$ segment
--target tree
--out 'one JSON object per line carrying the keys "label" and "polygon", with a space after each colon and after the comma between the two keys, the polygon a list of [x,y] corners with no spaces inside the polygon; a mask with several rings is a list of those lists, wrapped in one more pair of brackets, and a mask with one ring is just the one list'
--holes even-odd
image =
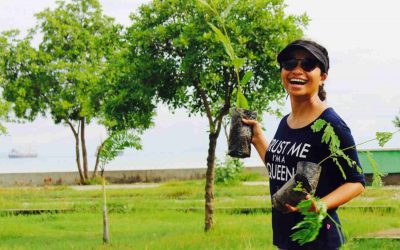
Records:
{"label": "tree", "polygon": [[[34,120],[39,113],[45,116],[49,113],[56,124],[62,123],[70,127],[75,139],[75,148],[76,162],[82,184],[90,178],[85,137],[86,125],[95,119],[106,126],[110,130],[128,126],[142,130],[150,126],[154,107],[146,96],[130,96],[133,105],[137,103],[146,103],[131,109],[129,114],[123,109],[129,109],[125,101],[120,99],[131,94],[118,92],[118,86],[125,83],[117,82],[124,79],[119,70],[120,61],[124,51],[123,30],[122,26],[115,24],[113,19],[102,14],[101,6],[97,0],[73,0],[68,3],[59,0],[54,10],[46,9],[36,15],[38,21],[36,27],[30,31],[26,38],[18,40],[16,31],[10,31],[3,34],[4,49],[1,56],[4,65],[2,69],[4,77],[2,84],[4,98],[13,103],[13,109],[17,116],[29,120]],[[38,50],[31,45],[34,36],[39,34],[40,40]],[[100,151],[98,150],[93,176],[95,176],[98,168]],[[140,85],[131,85],[129,90],[134,92]],[[133,113],[144,106],[146,109],[137,113]]]}
{"label": "tree", "polygon": [[120,131],[116,131],[110,132],[108,138],[104,141],[99,149],[99,155],[102,180],[103,202],[102,212],[103,218],[103,243],[105,244],[109,243],[109,235],[107,209],[106,190],[105,185],[106,187],[105,175],[104,177],[105,166],[111,161],[115,159],[118,155],[118,153],[122,152],[125,148],[129,148],[141,149],[140,138],[134,131],[128,130],[122,130]]}
{"label": "tree", "polygon": [[[154,0],[153,2],[140,8],[138,13],[130,15],[133,23],[128,30],[127,38],[130,44],[131,62],[139,71],[137,76],[142,83],[155,89],[157,96],[157,100],[166,104],[172,109],[181,108],[187,109],[191,115],[199,114],[207,117],[209,124],[209,141],[205,193],[205,231],[211,230],[213,222],[214,172],[217,141],[220,132],[223,118],[228,114],[236,96],[233,92],[237,84],[232,64],[226,54],[222,45],[214,35],[207,22],[216,23],[215,16],[209,15],[207,10],[199,6],[195,0],[184,0],[168,1]],[[273,111],[272,105],[274,101],[282,99],[284,94],[280,81],[279,68],[275,62],[277,53],[289,42],[302,36],[302,28],[308,21],[307,16],[291,16],[285,15],[283,1],[271,1],[267,0],[247,1],[241,0],[232,5],[233,1],[221,0],[215,0],[213,3],[225,19],[227,31],[232,40],[233,49],[240,58],[248,58],[239,73],[242,77],[245,71],[253,71],[253,76],[250,82],[242,88],[250,104],[250,108],[261,113],[265,111]],[[223,13],[228,13],[227,9],[231,9],[229,16]]]}

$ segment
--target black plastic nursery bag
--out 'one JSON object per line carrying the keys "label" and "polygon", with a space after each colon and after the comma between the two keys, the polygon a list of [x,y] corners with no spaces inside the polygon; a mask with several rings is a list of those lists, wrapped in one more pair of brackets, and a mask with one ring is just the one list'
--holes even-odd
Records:
{"label": "black plastic nursery bag", "polygon": [[[307,194],[314,194],[318,184],[319,178],[321,171],[321,166],[317,164],[310,162],[300,161],[297,165],[296,175],[287,182],[273,195],[272,200],[272,207],[283,212],[287,210],[285,204],[288,204],[292,206],[296,206],[301,200],[304,200]],[[302,191],[292,190],[301,182]]]}
{"label": "black plastic nursery bag", "polygon": [[232,111],[231,125],[230,129],[229,138],[228,153],[231,157],[242,158],[250,157],[251,151],[252,128],[242,122],[242,118],[253,120],[257,118],[257,113],[249,110],[237,108],[233,108]]}

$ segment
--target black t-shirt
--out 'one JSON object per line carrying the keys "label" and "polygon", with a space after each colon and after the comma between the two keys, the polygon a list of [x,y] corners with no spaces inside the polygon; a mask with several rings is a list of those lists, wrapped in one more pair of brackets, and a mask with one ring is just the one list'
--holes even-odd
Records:
{"label": "black t-shirt", "polygon": [[[265,160],[269,175],[271,196],[291,178],[296,172],[297,161],[307,161],[318,163],[331,154],[327,144],[321,142],[322,136],[322,132],[314,133],[311,128],[314,122],[302,128],[296,129],[291,129],[287,123],[288,114],[281,121],[273,140],[271,142],[266,153]],[[342,233],[329,218],[325,218],[324,223],[316,240],[301,247],[295,242],[291,241],[290,236],[294,232],[291,228],[303,219],[300,213],[291,213],[285,214],[272,208],[273,243],[280,248],[287,249],[334,249],[339,248],[341,244],[340,235]],[[339,159],[346,176],[345,180],[338,166],[330,159],[321,163],[321,172],[315,196],[322,198],[346,182],[359,182],[365,185],[364,175],[358,172],[357,168],[348,166],[347,162]],[[334,130],[340,141],[340,148],[343,149],[355,145],[350,129],[332,108],[328,108],[318,117],[330,123]],[[355,148],[344,151],[361,168],[356,149]],[[338,223],[340,223],[335,209],[328,211],[330,215]]]}

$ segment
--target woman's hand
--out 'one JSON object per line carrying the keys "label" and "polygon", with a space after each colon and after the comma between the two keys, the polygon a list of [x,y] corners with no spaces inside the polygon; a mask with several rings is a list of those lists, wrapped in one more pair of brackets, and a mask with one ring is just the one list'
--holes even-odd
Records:
{"label": "woman's hand", "polygon": [[[296,207],[294,207],[288,204],[285,204],[286,209],[287,209],[285,213],[299,212],[298,211],[300,210]],[[313,200],[309,211],[312,212],[319,212],[318,208],[314,200]],[[305,198],[307,200],[308,200],[312,197],[308,194]]]}
{"label": "woman's hand", "polygon": [[253,145],[259,141],[264,138],[263,132],[261,126],[261,124],[257,121],[256,120],[242,119],[242,121],[243,123],[252,127],[252,133],[253,131],[252,140]]}
{"label": "woman's hand", "polygon": [[268,143],[266,139],[264,137],[263,132],[261,126],[261,124],[255,120],[242,119],[243,123],[252,127],[253,136],[252,137],[252,143],[256,149],[260,157],[265,164],[265,155],[268,147]]}

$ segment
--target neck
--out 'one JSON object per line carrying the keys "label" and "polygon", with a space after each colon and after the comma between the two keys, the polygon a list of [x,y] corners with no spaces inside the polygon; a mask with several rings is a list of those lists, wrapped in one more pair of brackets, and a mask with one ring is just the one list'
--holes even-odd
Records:
{"label": "neck", "polygon": [[291,115],[293,118],[300,117],[304,116],[308,114],[312,114],[316,112],[318,113],[322,110],[326,109],[327,105],[322,101],[319,99],[318,95],[314,95],[313,97],[305,99],[293,97],[290,97],[291,103],[291,111],[292,109]]}
{"label": "neck", "polygon": [[288,125],[292,128],[299,128],[303,127],[307,125],[319,117],[322,113],[327,107],[327,105],[319,99],[318,95],[314,95],[316,96],[310,98],[304,99],[293,97],[291,95],[291,105],[292,111],[288,118]]}

